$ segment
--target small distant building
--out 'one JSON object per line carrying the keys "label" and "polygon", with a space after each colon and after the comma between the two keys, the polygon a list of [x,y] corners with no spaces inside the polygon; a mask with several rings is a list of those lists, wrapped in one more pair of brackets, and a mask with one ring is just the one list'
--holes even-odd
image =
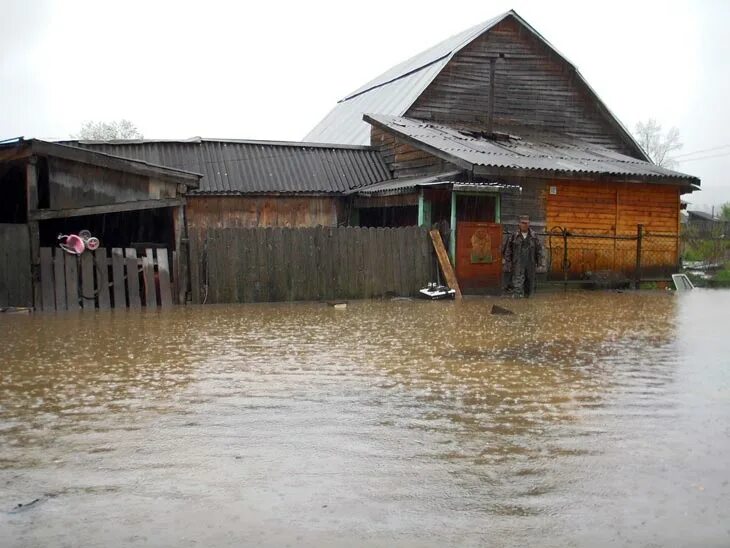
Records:
{"label": "small distant building", "polygon": [[711,213],[700,211],[687,210],[687,217],[686,228],[693,236],[704,237],[730,237],[730,223],[727,221]]}

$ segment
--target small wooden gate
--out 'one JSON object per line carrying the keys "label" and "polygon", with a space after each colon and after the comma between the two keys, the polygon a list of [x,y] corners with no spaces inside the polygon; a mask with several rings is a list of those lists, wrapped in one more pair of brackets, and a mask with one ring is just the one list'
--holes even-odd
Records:
{"label": "small wooden gate", "polygon": [[144,250],[144,254],[138,257],[136,250],[132,248],[112,248],[110,256],[107,249],[101,248],[93,252],[87,251],[78,256],[67,253],[61,249],[44,247],[40,249],[42,303],[36,303],[36,309],[47,311],[108,309],[113,308],[165,308],[173,305],[168,250],[164,248]]}
{"label": "small wooden gate", "polygon": [[502,258],[501,254],[502,232],[501,224],[486,222],[459,222],[457,226],[456,259],[456,273],[462,292],[467,293],[497,293],[501,292],[502,276]]}

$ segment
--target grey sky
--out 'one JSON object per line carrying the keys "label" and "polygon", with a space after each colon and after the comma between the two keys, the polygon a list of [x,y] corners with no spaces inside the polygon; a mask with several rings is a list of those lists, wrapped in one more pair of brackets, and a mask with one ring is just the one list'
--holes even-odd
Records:
{"label": "grey sky", "polygon": [[666,127],[678,126],[684,143],[682,154],[723,146],[709,153],[684,156],[685,160],[706,156],[718,157],[683,162],[677,169],[701,177],[703,190],[686,198],[698,209],[730,201],[730,105],[730,43],[725,28],[730,20],[730,2],[723,0],[696,2],[633,2],[436,1],[302,2],[158,2],[130,0],[123,2],[2,0],[4,16],[0,21],[0,139],[19,135],[62,139],[77,131],[84,120],[131,119],[148,138],[185,138],[193,136],[285,140],[300,140],[343,96],[394,65],[445,38],[507,10],[513,8],[576,65],[604,101],[630,130],[639,121],[652,116]]}

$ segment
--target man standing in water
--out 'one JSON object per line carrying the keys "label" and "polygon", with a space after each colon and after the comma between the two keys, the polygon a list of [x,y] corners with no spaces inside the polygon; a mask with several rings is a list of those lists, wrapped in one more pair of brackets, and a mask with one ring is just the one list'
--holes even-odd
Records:
{"label": "man standing in water", "polygon": [[534,293],[536,286],[536,271],[538,266],[543,264],[544,258],[544,252],[543,245],[530,228],[529,216],[520,216],[518,229],[508,237],[504,250],[504,260],[511,272],[511,282],[514,297],[528,297]]}

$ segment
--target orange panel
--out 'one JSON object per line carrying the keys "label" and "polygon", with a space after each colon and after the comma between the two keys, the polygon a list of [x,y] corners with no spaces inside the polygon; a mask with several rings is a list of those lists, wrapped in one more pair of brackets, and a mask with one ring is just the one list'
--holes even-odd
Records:
{"label": "orange panel", "polygon": [[456,256],[456,273],[462,292],[468,293],[470,290],[478,292],[500,292],[502,283],[502,258],[501,254],[502,228],[501,224],[483,222],[458,222],[457,227]]}

